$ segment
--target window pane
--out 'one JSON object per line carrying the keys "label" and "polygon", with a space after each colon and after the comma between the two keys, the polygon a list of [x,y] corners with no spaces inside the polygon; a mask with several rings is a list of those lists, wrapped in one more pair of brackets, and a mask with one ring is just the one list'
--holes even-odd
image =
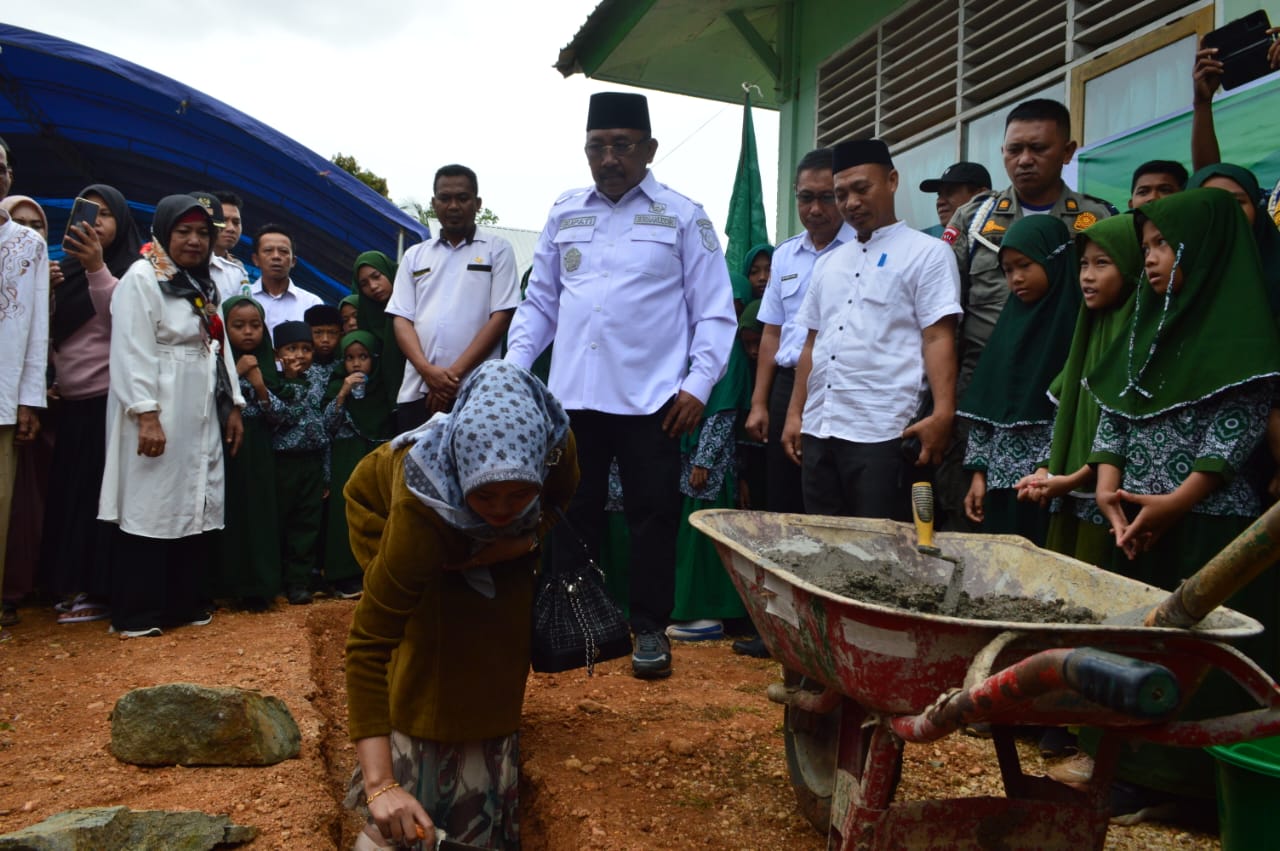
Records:
{"label": "window pane", "polygon": [[1196,37],[1190,36],[1154,51],[1107,73],[1089,80],[1085,84],[1084,144],[1092,144],[1183,109],[1188,101],[1191,84],[1189,71],[1194,63]]}
{"label": "window pane", "polygon": [[1002,190],[1009,185],[1001,154],[1004,135],[1006,115],[1020,103],[1028,100],[1046,98],[1065,103],[1065,83],[1059,81],[1042,90],[1027,94],[991,113],[969,121],[966,126],[965,160],[977,162],[987,167],[997,190]]}
{"label": "window pane", "polygon": [[915,229],[925,229],[938,223],[935,207],[936,194],[920,192],[919,185],[922,181],[938,177],[946,167],[956,160],[956,131],[953,129],[945,134],[901,152],[893,153],[894,165],[899,174],[899,185],[895,200],[895,210],[898,216]]}

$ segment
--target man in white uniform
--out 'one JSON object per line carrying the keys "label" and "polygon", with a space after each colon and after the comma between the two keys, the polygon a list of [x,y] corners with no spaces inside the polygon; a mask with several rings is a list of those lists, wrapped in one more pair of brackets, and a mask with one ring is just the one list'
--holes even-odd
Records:
{"label": "man in white uniform", "polygon": [[303,321],[306,309],[324,302],[320,297],[293,284],[289,274],[296,264],[295,246],[292,237],[281,225],[266,224],[256,233],[253,245],[253,261],[261,271],[261,276],[252,286],[250,295],[262,305],[269,331],[284,321]]}
{"label": "man in white uniform", "polygon": [[[648,169],[659,144],[651,135],[647,99],[636,93],[599,93],[591,96],[585,150],[595,186],[568,192],[556,200],[538,243],[525,301],[518,310],[509,335],[508,359],[527,369],[554,339],[548,386],[569,411],[577,442],[581,479],[568,514],[593,554],[600,552],[610,461],[617,458],[631,543],[629,604],[635,642],[632,673],[641,678],[664,678],[672,672],[670,646],[664,631],[674,602],[675,540],[679,521],[679,437],[696,427],[709,392],[724,372],[736,331],[731,285],[715,229],[699,204],[659,183]],[[572,531],[555,534],[553,556],[567,560],[582,557]]]}
{"label": "man in white uniform", "polygon": [[232,252],[238,243],[243,231],[242,211],[244,202],[235,192],[221,191],[214,193],[222,212],[223,226],[216,236],[214,252],[211,258],[210,271],[223,299],[236,295],[250,295],[252,290],[247,271],[242,263]]}
{"label": "man in white uniform", "polygon": [[767,508],[771,511],[798,513],[804,512],[800,468],[787,457],[780,440],[794,383],[796,367],[808,332],[794,320],[806,294],[816,259],[855,238],[854,231],[843,219],[836,206],[831,161],[831,148],[821,148],[804,155],[797,167],[795,185],[796,208],[805,231],[781,243],[773,253],[769,282],[759,311],[759,320],[764,324],[750,413],[744,428],[754,438],[767,444]]}
{"label": "man in white uniform", "polygon": [[[922,447],[911,461],[920,466],[940,460],[949,440],[955,408],[956,324],[961,313],[958,271],[948,244],[908,227],[895,216],[894,198],[899,180],[885,143],[875,139],[842,142],[832,149],[836,202],[844,218],[855,229],[856,239],[819,258],[796,321],[809,330],[796,371],[796,381],[783,435],[784,448],[801,465],[805,507],[809,513],[904,519],[909,515],[907,488],[910,463],[904,456],[904,438],[917,437]],[[925,377],[935,400],[932,414],[909,426],[918,407]]]}
{"label": "man in white uniform", "polygon": [[408,431],[425,422],[433,413],[451,410],[460,382],[482,361],[500,356],[500,345],[520,297],[513,250],[505,238],[477,230],[475,218],[482,205],[475,173],[469,168],[457,164],[440,167],[434,177],[432,207],[440,226],[438,235],[409,249],[399,264],[386,312],[392,315],[397,342],[408,363],[397,399],[396,425],[399,431]]}

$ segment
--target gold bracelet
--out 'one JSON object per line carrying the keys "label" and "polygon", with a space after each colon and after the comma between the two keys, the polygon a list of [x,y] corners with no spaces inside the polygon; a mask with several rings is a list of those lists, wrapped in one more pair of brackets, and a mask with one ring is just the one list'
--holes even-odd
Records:
{"label": "gold bracelet", "polygon": [[385,786],[366,798],[366,804],[369,804],[378,797],[391,789],[400,787],[399,782],[393,782]]}

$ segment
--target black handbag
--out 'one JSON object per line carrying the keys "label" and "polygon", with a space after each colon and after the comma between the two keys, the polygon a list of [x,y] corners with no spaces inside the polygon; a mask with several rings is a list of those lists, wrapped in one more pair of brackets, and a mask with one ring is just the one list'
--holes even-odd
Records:
{"label": "black handbag", "polygon": [[563,512],[557,508],[563,531],[575,535],[582,549],[582,559],[547,559],[538,580],[533,601],[531,663],[535,672],[552,673],[585,667],[590,677],[596,663],[621,657],[631,652],[630,629],[620,609],[607,592],[603,573],[591,556],[585,544],[569,524]]}

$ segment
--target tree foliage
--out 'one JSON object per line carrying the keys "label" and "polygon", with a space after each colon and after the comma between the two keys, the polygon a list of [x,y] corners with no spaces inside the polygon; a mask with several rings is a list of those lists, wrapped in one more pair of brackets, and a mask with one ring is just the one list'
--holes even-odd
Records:
{"label": "tree foliage", "polygon": [[357,160],[354,156],[343,154],[339,152],[330,159],[333,163],[354,176],[384,197],[390,198],[389,189],[386,179],[360,166]]}

